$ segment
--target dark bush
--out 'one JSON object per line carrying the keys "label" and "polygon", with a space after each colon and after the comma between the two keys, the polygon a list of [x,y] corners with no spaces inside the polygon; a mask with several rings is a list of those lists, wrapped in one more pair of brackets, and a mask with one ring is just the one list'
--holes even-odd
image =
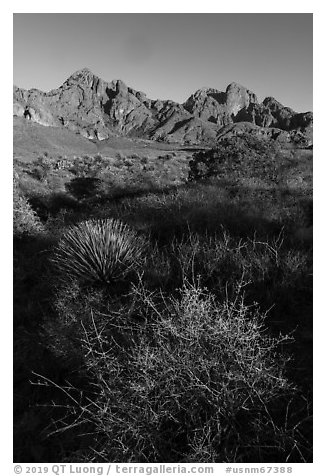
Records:
{"label": "dark bush", "polygon": [[75,197],[80,200],[81,199],[91,198],[97,194],[100,190],[102,183],[101,179],[90,177],[80,177],[72,180],[66,185],[66,189]]}
{"label": "dark bush", "polygon": [[195,154],[189,164],[190,169],[189,180],[197,180],[214,176],[230,178],[230,175],[238,177],[252,176],[266,179],[267,177],[274,182],[277,181],[277,164],[276,159],[278,148],[274,141],[256,137],[250,134],[246,133],[239,136],[235,136],[226,138],[220,140],[215,148],[208,151],[201,151]]}

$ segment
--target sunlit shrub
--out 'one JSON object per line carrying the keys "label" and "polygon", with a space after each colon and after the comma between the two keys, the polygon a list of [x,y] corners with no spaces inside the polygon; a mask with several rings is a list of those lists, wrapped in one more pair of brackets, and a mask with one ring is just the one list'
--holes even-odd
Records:
{"label": "sunlit shrub", "polygon": [[[214,296],[198,285],[184,284],[179,296],[174,298],[151,292],[140,281],[129,294],[129,305],[113,303],[106,312],[99,305],[85,305],[85,298],[72,296],[61,307],[61,322],[66,321],[68,307],[72,314],[68,318],[69,325],[74,322],[72,343],[78,343],[85,371],[83,389],[69,388],[69,411],[55,429],[60,432],[71,429],[71,417],[80,431],[95,435],[87,455],[87,461],[170,462],[222,462],[265,461],[270,456],[280,461],[285,461],[297,436],[296,430],[279,427],[274,423],[272,414],[278,413],[280,399],[296,392],[285,376],[286,357],[279,350],[289,338],[285,336],[272,337],[267,334],[263,315],[254,307],[244,305],[240,290],[236,299],[218,302]],[[72,318],[78,306],[77,320]]]}
{"label": "sunlit shrub", "polygon": [[33,235],[39,233],[43,231],[43,226],[38,216],[31,206],[27,199],[19,189],[18,181],[18,177],[14,175],[13,192],[13,230],[14,236]]}

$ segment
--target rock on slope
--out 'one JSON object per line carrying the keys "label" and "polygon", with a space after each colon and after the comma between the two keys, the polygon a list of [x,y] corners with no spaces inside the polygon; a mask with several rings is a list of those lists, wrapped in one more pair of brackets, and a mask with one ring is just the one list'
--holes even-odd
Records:
{"label": "rock on slope", "polygon": [[[265,128],[271,128],[275,131],[269,135],[279,136],[286,140],[290,140],[296,134],[308,142],[312,142],[312,113],[297,113],[289,108],[285,107],[273,98],[267,98],[260,104],[255,94],[237,83],[231,83],[224,92],[209,88],[201,88],[193,94],[182,105],[170,100],[151,100],[143,93],[130,88],[120,80],[114,80],[108,83],[95,75],[86,67],[71,75],[59,88],[46,93],[36,89],[26,90],[14,87],[14,115],[25,118],[46,126],[64,126],[88,138],[101,140],[120,135],[187,144],[210,143],[219,136],[222,128],[237,123],[246,123]],[[232,133],[241,130],[239,125]],[[250,130],[258,131],[258,127]],[[243,124],[243,129],[249,125]]]}

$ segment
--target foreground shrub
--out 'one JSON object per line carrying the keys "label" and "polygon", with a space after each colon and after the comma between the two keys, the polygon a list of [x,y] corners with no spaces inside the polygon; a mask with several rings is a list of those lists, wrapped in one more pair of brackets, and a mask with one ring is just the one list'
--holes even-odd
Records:
{"label": "foreground shrub", "polygon": [[[56,432],[68,431],[73,427],[77,434],[88,434],[88,449],[70,456],[74,461],[113,462],[212,462],[285,461],[292,451],[291,459],[303,460],[293,447],[300,446],[295,428],[290,427],[290,416],[286,416],[286,426],[280,414],[281,398],[295,392],[285,377],[284,369],[287,359],[279,353],[280,348],[289,338],[281,336],[274,338],[268,336],[264,326],[264,317],[257,309],[245,306],[240,294],[232,301],[217,302],[214,297],[198,285],[185,285],[178,298],[166,298],[149,292],[140,284],[131,292],[129,309],[121,305],[119,310],[113,306],[106,313],[87,310],[88,320],[81,317],[75,323],[74,339],[79,342],[84,364],[83,384],[81,390],[70,382],[63,390],[67,412],[57,423]],[[58,385],[45,378],[47,384]]]}
{"label": "foreground shrub", "polygon": [[18,182],[18,178],[15,175],[13,185],[13,230],[14,236],[18,237],[37,234],[43,231],[43,226],[38,216],[31,206],[28,200],[22,193],[19,188]]}
{"label": "foreground shrub", "polygon": [[66,278],[76,278],[81,281],[86,282],[100,282],[109,283],[123,278],[131,271],[137,269],[140,264],[145,248],[145,240],[133,230],[125,224],[118,220],[112,219],[103,219],[101,220],[89,220],[72,227],[66,232],[59,242],[55,251],[53,261]]}

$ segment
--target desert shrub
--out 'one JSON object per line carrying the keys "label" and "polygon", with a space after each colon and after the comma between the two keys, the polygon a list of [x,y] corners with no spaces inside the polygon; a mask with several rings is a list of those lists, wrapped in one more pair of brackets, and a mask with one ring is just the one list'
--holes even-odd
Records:
{"label": "desert shrub", "polygon": [[69,171],[73,173],[77,177],[85,178],[86,177],[90,177],[95,178],[104,166],[104,162],[101,155],[97,154],[97,155],[93,157],[89,156],[77,157],[73,160],[70,167],[69,166]]}
{"label": "desert shrub", "polygon": [[286,251],[282,249],[282,234],[267,241],[259,241],[255,238],[243,240],[232,237],[227,230],[221,227],[221,233],[210,236],[201,236],[195,233],[190,233],[179,240],[173,240],[171,247],[172,254],[178,260],[180,271],[184,279],[194,281],[199,274],[207,285],[209,281],[216,282],[217,287],[224,288],[227,282],[235,283],[242,277],[247,281],[256,283],[271,275],[282,266]]}
{"label": "desert shrub", "polygon": [[[226,299],[220,302],[199,285],[185,284],[178,298],[169,298],[150,292],[140,283],[131,291],[129,308],[120,304],[120,309],[110,307],[106,313],[87,310],[88,320],[80,320],[79,331],[74,331],[74,339],[79,341],[84,363],[83,390],[71,384],[63,389],[67,400],[67,414],[57,423],[56,432],[79,428],[80,434],[87,432],[93,438],[84,460],[97,462],[110,461],[141,462],[208,462],[285,461],[291,450],[294,441],[300,446],[296,429],[279,425],[275,415],[279,410],[281,397],[288,397],[294,390],[285,377],[284,369],[287,359],[279,350],[289,338],[280,336],[273,338],[267,335],[264,325],[264,316],[255,308],[246,307],[240,294],[233,301]],[[300,459],[299,449],[293,457]],[[69,309],[65,303],[63,310]]]}
{"label": "desert shrub", "polygon": [[79,177],[73,179],[68,183],[66,185],[66,189],[75,197],[80,200],[90,198],[94,196],[101,191],[101,186],[103,189],[103,184],[101,180],[97,178],[91,177]]}
{"label": "desert shrub", "polygon": [[192,159],[189,164],[190,169],[189,176],[189,180],[195,180],[215,176],[230,178],[230,174],[235,177],[239,177],[250,176],[267,178],[275,182],[278,178],[276,157],[278,148],[274,141],[256,137],[247,133],[242,134],[242,135],[221,139],[213,149],[206,151],[201,151],[194,154]]}
{"label": "desert shrub", "polygon": [[126,157],[123,161],[123,164],[124,166],[130,168],[128,167],[133,167],[134,164],[133,161],[127,158]]}
{"label": "desert shrub", "polygon": [[57,267],[65,277],[76,278],[81,281],[88,282],[100,282],[109,283],[123,278],[131,271],[137,269],[140,264],[145,248],[145,240],[132,229],[125,224],[118,220],[110,219],[103,219],[101,220],[88,220],[70,228],[59,241],[54,254],[53,260]]}
{"label": "desert shrub", "polygon": [[55,160],[50,158],[44,154],[44,156],[42,156],[38,157],[36,161],[30,164],[28,164],[28,174],[34,178],[42,182],[46,182],[46,180],[48,177],[50,172],[53,171],[54,163],[55,165]]}
{"label": "desert shrub", "polygon": [[140,159],[141,159],[139,155],[135,154],[132,154],[128,156],[129,158],[136,161],[140,161]]}
{"label": "desert shrub", "polygon": [[115,159],[117,164],[122,165],[123,165],[124,162],[126,158],[124,155],[119,152],[117,154],[116,152]]}
{"label": "desert shrub", "polygon": [[39,233],[43,231],[43,227],[41,222],[38,216],[31,206],[29,202],[19,189],[18,179],[15,175],[13,186],[13,228],[14,236],[33,235]]}
{"label": "desert shrub", "polygon": [[164,163],[170,161],[173,157],[173,155],[171,154],[164,154],[166,155],[161,155],[157,157],[157,160],[159,160],[163,162]]}
{"label": "desert shrub", "polygon": [[80,206],[78,202],[75,198],[68,194],[60,191],[55,193],[39,194],[33,194],[29,197],[29,201],[35,211],[40,218],[43,223],[44,223],[53,218],[59,213],[73,210],[77,211]]}
{"label": "desert shrub", "polygon": [[[308,276],[311,272],[311,264],[304,250],[298,250],[288,249],[284,242],[285,238],[283,233],[260,240],[256,237],[244,239],[235,238],[226,230],[222,228],[222,233],[211,236],[204,236],[191,232],[180,240],[174,238],[167,250],[172,270],[169,278],[180,285],[184,279],[195,284],[197,277],[201,276],[201,281],[217,298],[222,299],[226,288],[231,298],[237,294],[237,283],[242,279],[246,284],[246,303],[258,302],[262,309],[271,309],[269,316],[285,323],[288,329],[295,325],[293,320],[297,314],[300,307],[308,295],[307,282]],[[286,324],[288,313],[292,316],[291,321]],[[298,317],[296,323],[301,322]]]}
{"label": "desert shrub", "polygon": [[30,173],[32,177],[36,178],[38,180],[42,181],[46,179],[48,172],[44,167],[40,166],[37,166],[33,168]]}

